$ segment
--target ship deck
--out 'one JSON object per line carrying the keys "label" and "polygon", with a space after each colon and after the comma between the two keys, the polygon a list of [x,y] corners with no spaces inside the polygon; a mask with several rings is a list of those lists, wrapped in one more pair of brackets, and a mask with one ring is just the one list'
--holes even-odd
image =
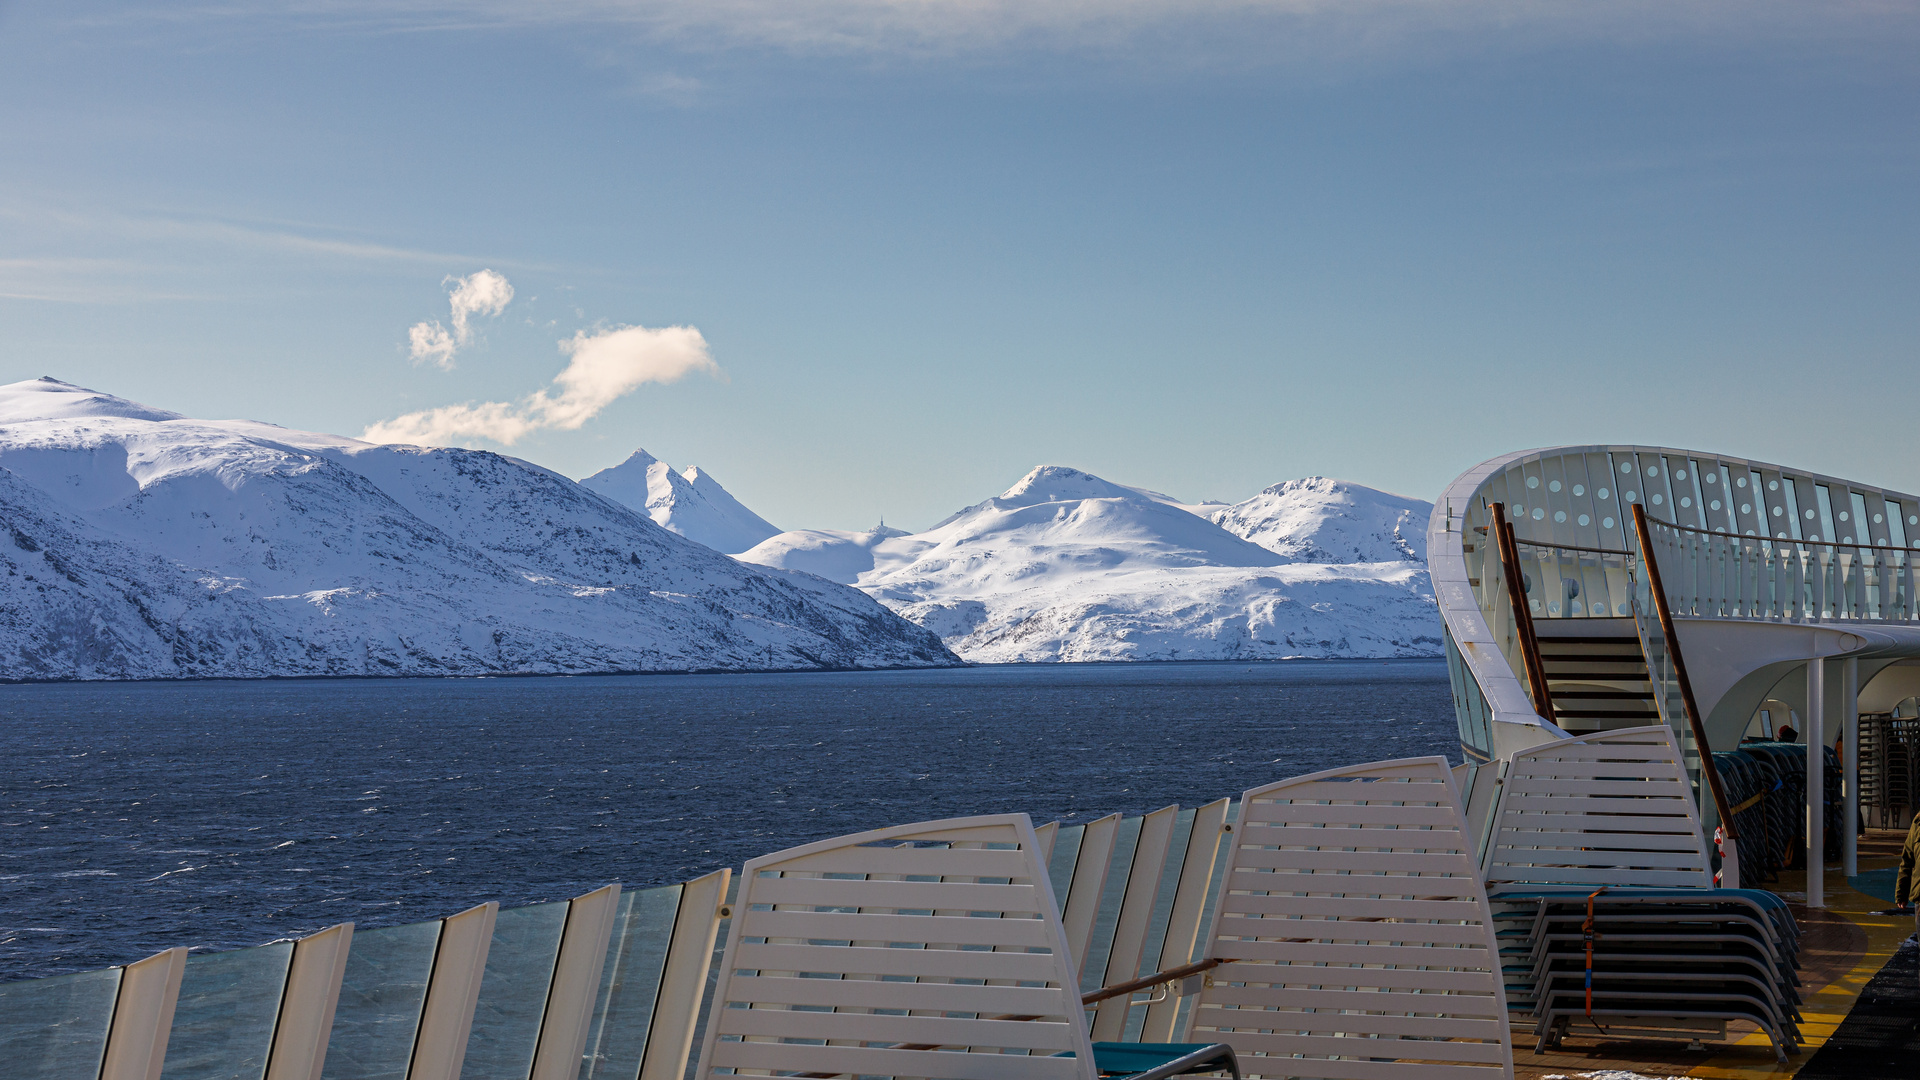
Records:
{"label": "ship deck", "polygon": [[[1860,1001],[1870,982],[1886,968],[1915,927],[1912,917],[1875,914],[1890,907],[1890,901],[1850,887],[1836,864],[1825,878],[1826,908],[1806,909],[1804,873],[1790,870],[1764,886],[1788,901],[1802,928],[1801,979],[1804,1044],[1799,1054],[1777,1063],[1767,1038],[1751,1025],[1729,1025],[1727,1042],[1708,1043],[1696,1051],[1674,1042],[1615,1040],[1574,1029],[1558,1049],[1534,1054],[1531,1038],[1516,1034],[1514,1059],[1516,1080],[1536,1080],[1617,1071],[1661,1078],[1682,1076],[1704,1080],[1840,1080],[1910,1080],[1920,1073],[1920,986],[1902,986],[1899,993],[1887,993],[1893,970],[1863,1006]],[[1892,830],[1868,830],[1859,840],[1859,869],[1864,873],[1894,866],[1906,833]]]}

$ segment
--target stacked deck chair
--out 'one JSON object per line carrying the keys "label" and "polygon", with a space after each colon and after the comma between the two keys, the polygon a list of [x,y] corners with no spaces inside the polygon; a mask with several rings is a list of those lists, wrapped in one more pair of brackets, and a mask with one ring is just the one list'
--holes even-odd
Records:
{"label": "stacked deck chair", "polygon": [[1444,759],[1435,757],[1383,762],[1322,772],[1257,788],[1245,793],[1207,938],[1207,956],[1224,963],[1207,974],[1186,1021],[1187,1038],[1229,1043],[1249,1076],[1361,1080],[1511,1080],[1512,1050],[1494,930],[1460,804]]}
{"label": "stacked deck chair", "polygon": [[750,861],[745,866],[696,1074],[701,1080],[718,1075],[852,1076],[965,1080],[1091,1080],[1103,1074],[1146,1080],[1216,1070],[1240,1076],[1229,1046],[1091,1042],[1073,961],[1034,828],[1026,815],[993,815],[893,827],[797,847]]}
{"label": "stacked deck chair", "polygon": [[1762,890],[1714,889],[1708,848],[1673,731],[1656,724],[1552,742],[1514,754],[1504,780],[1494,833],[1486,853],[1485,881],[1500,929],[1502,965],[1514,1026],[1534,1028],[1538,1050],[1556,1045],[1569,1033],[1591,1036],[1724,1039],[1728,1021],[1749,1020],[1767,1034],[1780,1058],[1799,1049],[1798,930],[1783,900]]}

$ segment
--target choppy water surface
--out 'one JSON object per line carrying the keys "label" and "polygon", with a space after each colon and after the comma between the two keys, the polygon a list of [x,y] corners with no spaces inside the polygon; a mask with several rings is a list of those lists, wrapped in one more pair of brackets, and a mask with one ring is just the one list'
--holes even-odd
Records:
{"label": "choppy water surface", "polygon": [[507,906],[563,898],[615,880],[635,887],[679,880],[801,842],[888,824],[973,813],[1026,810],[1037,822],[1199,803],[1270,780],[1367,759],[1433,754],[1460,758],[1443,663],[1437,661],[1004,666],[930,672],[573,678],[10,685],[0,690],[0,980],[100,967],[180,944],[211,948],[252,945],[350,919],[363,927],[436,917],[491,898]]}

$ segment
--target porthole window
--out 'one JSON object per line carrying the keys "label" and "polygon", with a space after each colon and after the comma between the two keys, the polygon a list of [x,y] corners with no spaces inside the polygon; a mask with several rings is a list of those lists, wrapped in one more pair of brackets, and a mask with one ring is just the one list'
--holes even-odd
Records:
{"label": "porthole window", "polygon": [[1647,468],[1646,472],[1649,477],[1654,477],[1658,476],[1659,471],[1657,467],[1651,466]]}
{"label": "porthole window", "polygon": [[1683,496],[1680,500],[1680,505],[1683,509],[1691,506],[1691,498]]}
{"label": "porthole window", "polygon": [[1536,477],[1528,477],[1526,480],[1526,486],[1530,489],[1536,489],[1539,485],[1539,479]]}
{"label": "porthole window", "polygon": [[1745,488],[1747,485],[1748,481],[1746,477],[1739,477],[1736,482],[1736,487]]}
{"label": "porthole window", "polygon": [[1809,520],[1813,519],[1815,516],[1815,511],[1811,508],[1809,508],[1804,511],[1804,517]]}
{"label": "porthole window", "polygon": [[1776,517],[1782,516],[1784,510],[1779,506],[1772,507],[1772,515]]}
{"label": "porthole window", "polygon": [[1779,481],[1768,481],[1768,490],[1777,490],[1779,486]]}
{"label": "porthole window", "polygon": [[1526,517],[1527,511],[1524,506],[1514,506],[1512,509],[1512,519],[1522,519]]}
{"label": "porthole window", "polygon": [[1623,497],[1629,504],[1637,500],[1637,493],[1630,490],[1625,493]]}
{"label": "porthole window", "polygon": [[1716,511],[1721,509],[1721,501],[1716,499],[1710,501],[1710,509]]}
{"label": "porthole window", "polygon": [[1842,543],[1845,544],[1851,544],[1855,541],[1852,535],[1843,536]]}
{"label": "porthole window", "polygon": [[1558,480],[1549,481],[1549,490],[1552,492],[1559,492],[1562,488],[1562,483]]}
{"label": "porthole window", "polygon": [[1577,517],[1577,524],[1584,527],[1590,523],[1590,515],[1582,514]]}
{"label": "porthole window", "polygon": [[1663,501],[1663,495],[1656,493],[1651,496],[1651,501],[1653,505],[1661,505]]}
{"label": "porthole window", "polygon": [[1742,503],[1739,509],[1741,514],[1747,514],[1751,512],[1751,505],[1747,503]]}
{"label": "porthole window", "polygon": [[1531,512],[1531,516],[1534,521],[1543,520],[1545,516],[1545,510],[1536,506]]}
{"label": "porthole window", "polygon": [[1676,480],[1685,480],[1687,476],[1686,472],[1683,470],[1676,470],[1673,475]]}
{"label": "porthole window", "polygon": [[1623,462],[1621,465],[1620,470],[1623,474],[1632,472],[1633,468],[1632,464]]}
{"label": "porthole window", "polygon": [[1627,603],[1622,603],[1617,606],[1618,614],[1624,616],[1630,614],[1630,609]]}
{"label": "porthole window", "polygon": [[1565,523],[1567,516],[1564,511],[1556,511],[1554,515],[1554,520],[1558,523]]}
{"label": "porthole window", "polygon": [[1811,534],[1806,538],[1808,542],[1817,543],[1821,540],[1818,534]]}
{"label": "porthole window", "polygon": [[1845,521],[1849,520],[1849,512],[1842,510],[1838,515],[1838,520]]}
{"label": "porthole window", "polygon": [[1714,472],[1710,472],[1703,477],[1705,483],[1710,485],[1716,483],[1718,478],[1718,474]]}
{"label": "porthole window", "polygon": [[1602,487],[1596,490],[1596,495],[1598,499],[1604,501],[1608,499],[1610,494],[1609,489]]}
{"label": "porthole window", "polygon": [[1920,524],[1920,515],[1909,515],[1906,522],[1910,525]]}
{"label": "porthole window", "polygon": [[1714,526],[1714,532],[1719,533],[1725,533],[1726,531],[1725,526]]}
{"label": "porthole window", "polygon": [[1585,494],[1584,486],[1579,484],[1575,484],[1572,489],[1572,494],[1577,497]]}
{"label": "porthole window", "polygon": [[1883,520],[1883,515],[1878,513],[1874,514],[1872,519],[1875,524],[1880,524]]}
{"label": "porthole window", "polygon": [[1615,520],[1611,517],[1606,517],[1602,519],[1602,527],[1608,529],[1614,528]]}

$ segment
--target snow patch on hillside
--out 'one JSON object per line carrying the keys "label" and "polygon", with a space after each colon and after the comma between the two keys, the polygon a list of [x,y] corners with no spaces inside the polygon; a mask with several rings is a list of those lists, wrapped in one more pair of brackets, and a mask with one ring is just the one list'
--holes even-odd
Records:
{"label": "snow patch on hillside", "polygon": [[1206,516],[1224,529],[1297,562],[1326,563],[1425,563],[1425,529],[1433,504],[1322,476],[1275,484],[1250,499],[1214,511]]}

